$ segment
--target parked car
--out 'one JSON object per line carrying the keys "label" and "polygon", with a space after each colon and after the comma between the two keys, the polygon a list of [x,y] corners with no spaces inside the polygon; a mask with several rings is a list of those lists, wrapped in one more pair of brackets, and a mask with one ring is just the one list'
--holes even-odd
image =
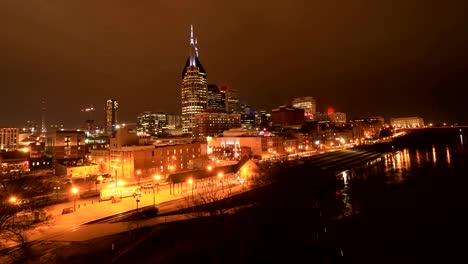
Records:
{"label": "parked car", "polygon": [[141,189],[152,189],[153,188],[153,184],[149,183],[147,184],[145,184],[141,186]]}
{"label": "parked car", "polygon": [[74,207],[69,207],[65,208],[62,210],[62,214],[64,214],[73,213],[74,211]]}

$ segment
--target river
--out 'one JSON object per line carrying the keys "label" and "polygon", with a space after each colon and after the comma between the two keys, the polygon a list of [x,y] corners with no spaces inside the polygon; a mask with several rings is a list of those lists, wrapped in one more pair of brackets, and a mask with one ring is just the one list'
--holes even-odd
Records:
{"label": "river", "polygon": [[377,263],[412,262],[433,261],[437,259],[444,262],[461,257],[465,254],[466,234],[467,195],[468,173],[468,149],[462,135],[458,140],[433,140],[437,143],[427,142],[397,149],[387,154],[383,162],[365,169],[352,169],[345,172],[346,178],[345,184],[336,191],[342,202],[337,214],[336,229],[336,243],[342,245],[345,256],[355,260]]}

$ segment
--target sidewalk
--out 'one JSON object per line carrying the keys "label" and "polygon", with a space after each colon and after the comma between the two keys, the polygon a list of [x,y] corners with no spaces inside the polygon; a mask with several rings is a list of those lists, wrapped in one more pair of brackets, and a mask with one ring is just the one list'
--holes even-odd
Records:
{"label": "sidewalk", "polygon": [[[62,209],[68,207],[74,207],[74,201],[62,204],[53,205],[46,208],[46,212],[52,216],[52,220],[42,224],[34,229],[25,231],[26,236],[28,241],[39,240],[37,239],[71,241],[80,241],[122,232],[126,232],[135,227],[129,226],[129,222],[82,225],[87,222],[135,209],[137,208],[136,199],[132,197],[124,198],[118,203],[113,203],[110,201],[105,201],[99,202],[97,197],[93,199],[76,200],[76,212],[62,215]],[[162,202],[174,200],[192,195],[192,190],[186,183],[181,190],[175,187],[175,195],[169,194],[169,185],[160,186],[158,193],[155,187],[155,199],[156,205]],[[186,219],[186,216],[169,216],[131,222],[134,226],[138,221],[138,227],[179,220]],[[139,199],[138,208],[148,206],[153,205],[153,189],[142,189],[142,195]],[[236,191],[243,189],[233,177],[232,177],[230,181],[224,183],[225,187],[229,184],[236,184],[231,190]],[[194,184],[194,188],[195,194],[197,189]],[[215,183],[219,179],[212,179]],[[200,184],[197,188],[204,188]],[[217,187],[222,189],[222,186]]]}

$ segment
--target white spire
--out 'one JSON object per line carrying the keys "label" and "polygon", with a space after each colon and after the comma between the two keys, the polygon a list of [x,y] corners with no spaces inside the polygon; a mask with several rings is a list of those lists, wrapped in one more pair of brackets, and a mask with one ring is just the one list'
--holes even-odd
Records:
{"label": "white spire", "polygon": [[197,42],[195,38],[194,39],[193,26],[191,23],[190,42],[190,61],[189,65],[192,66],[196,66],[196,59],[198,56],[198,50],[196,46]]}
{"label": "white spire", "polygon": [[190,39],[190,43],[191,45],[194,44],[194,37],[193,30],[193,26],[191,23],[191,30]]}

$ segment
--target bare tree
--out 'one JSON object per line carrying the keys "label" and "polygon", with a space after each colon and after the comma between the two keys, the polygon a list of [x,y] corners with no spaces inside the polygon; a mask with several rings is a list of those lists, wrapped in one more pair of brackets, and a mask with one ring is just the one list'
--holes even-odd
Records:
{"label": "bare tree", "polygon": [[191,195],[190,191],[185,198],[185,201],[181,209],[186,209],[183,211],[189,211],[191,216],[196,217],[206,216],[207,215],[212,216],[224,214],[229,209],[223,201],[223,200],[233,196],[233,191],[231,185],[226,185],[225,186],[223,182],[221,185],[213,184],[209,184],[201,186],[195,189]]}
{"label": "bare tree", "polygon": [[15,245],[24,245],[27,241],[24,232],[40,221],[46,220],[50,217],[46,217],[43,209],[34,207],[35,204],[19,201],[7,195],[5,192],[0,195],[0,250]]}

